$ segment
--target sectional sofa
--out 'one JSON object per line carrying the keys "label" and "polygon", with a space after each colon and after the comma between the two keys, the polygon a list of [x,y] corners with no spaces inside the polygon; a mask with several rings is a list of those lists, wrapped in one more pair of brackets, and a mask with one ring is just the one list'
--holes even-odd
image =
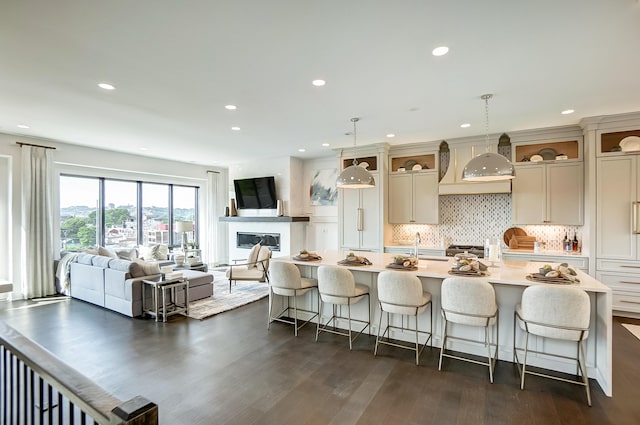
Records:
{"label": "sectional sofa", "polygon": [[[149,271],[157,271],[157,267],[145,267],[144,263],[98,255],[81,253],[77,255],[76,261],[70,264],[70,296],[86,301],[131,317],[142,316],[142,280],[160,275],[156,273],[150,274]],[[180,270],[189,282],[189,302],[213,296],[213,274],[190,270]],[[184,302],[184,293],[180,290],[177,295],[178,302]],[[146,305],[151,305],[150,291],[146,291],[147,296]]]}

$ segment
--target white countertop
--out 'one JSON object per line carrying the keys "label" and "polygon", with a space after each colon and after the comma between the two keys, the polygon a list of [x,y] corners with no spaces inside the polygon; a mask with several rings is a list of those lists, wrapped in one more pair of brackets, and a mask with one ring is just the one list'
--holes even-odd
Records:
{"label": "white countertop", "polygon": [[[295,260],[290,257],[277,257],[273,260],[289,261],[295,264],[317,267],[324,264],[335,265],[339,261],[345,259],[349,252],[353,252],[357,255],[365,257],[374,264],[366,266],[343,266],[354,271],[380,272],[389,269],[385,267],[393,262],[394,253],[381,253],[350,251],[339,251],[316,251],[323,259],[319,261],[305,261]],[[527,274],[537,272],[540,266],[540,262],[514,261],[504,261],[499,263],[499,267],[489,267],[490,275],[485,277],[490,283],[509,285],[528,286],[545,283],[532,282],[526,279]],[[454,259],[450,257],[421,256],[417,271],[406,271],[421,277],[444,279],[451,276],[448,272],[452,267]],[[590,292],[611,292],[610,288],[580,270],[576,270],[580,283],[574,285]],[[488,261],[480,260],[487,265]]]}

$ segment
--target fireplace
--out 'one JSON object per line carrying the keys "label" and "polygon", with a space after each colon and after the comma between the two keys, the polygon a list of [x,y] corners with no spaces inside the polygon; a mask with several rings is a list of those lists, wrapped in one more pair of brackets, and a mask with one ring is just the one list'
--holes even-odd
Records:
{"label": "fireplace", "polygon": [[280,251],[280,243],[281,237],[280,233],[266,233],[244,232],[236,232],[236,248],[249,249],[255,244],[259,243],[263,246],[269,247],[271,251]]}

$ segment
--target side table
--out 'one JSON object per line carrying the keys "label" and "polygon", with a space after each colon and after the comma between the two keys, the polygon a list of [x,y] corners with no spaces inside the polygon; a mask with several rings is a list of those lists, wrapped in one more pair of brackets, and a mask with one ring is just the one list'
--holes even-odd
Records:
{"label": "side table", "polygon": [[[155,318],[156,323],[162,316],[162,321],[166,322],[168,317],[175,314],[179,314],[188,315],[189,309],[188,301],[189,299],[189,287],[188,280],[183,278],[167,280],[163,280],[160,276],[152,279],[146,279],[142,281],[142,304],[143,314],[148,314]],[[146,301],[146,293],[145,289],[148,285],[152,290],[152,306],[148,307],[145,305]],[[177,304],[176,290],[182,288],[185,294],[184,300],[184,304]],[[167,303],[167,290],[169,293],[169,303]],[[163,304],[159,304],[159,297],[161,298]]]}

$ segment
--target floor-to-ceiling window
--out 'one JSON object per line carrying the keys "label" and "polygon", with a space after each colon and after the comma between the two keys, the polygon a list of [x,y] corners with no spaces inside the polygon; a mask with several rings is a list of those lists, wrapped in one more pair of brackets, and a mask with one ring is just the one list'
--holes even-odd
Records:
{"label": "floor-to-ceiling window", "polygon": [[98,240],[98,231],[100,180],[93,178],[60,176],[60,232],[61,250],[75,250],[95,246]]}
{"label": "floor-to-ceiling window", "polygon": [[[62,175],[60,179],[60,229],[61,249],[74,250],[100,245],[108,247],[132,247],[138,245],[166,244],[172,246],[180,245],[182,235],[174,232],[176,221],[191,221],[195,227],[198,220],[197,213],[198,187],[89,177]],[[190,241],[197,245],[197,231],[190,235]]]}

